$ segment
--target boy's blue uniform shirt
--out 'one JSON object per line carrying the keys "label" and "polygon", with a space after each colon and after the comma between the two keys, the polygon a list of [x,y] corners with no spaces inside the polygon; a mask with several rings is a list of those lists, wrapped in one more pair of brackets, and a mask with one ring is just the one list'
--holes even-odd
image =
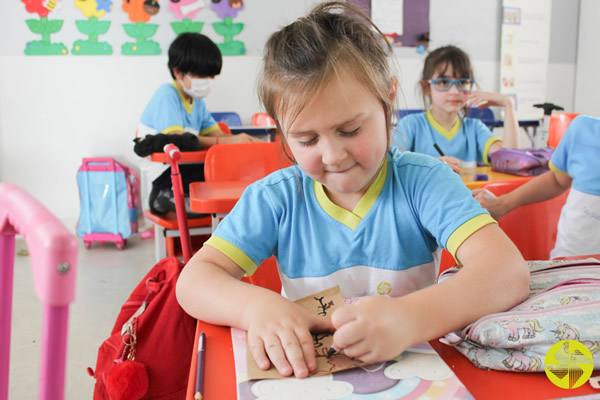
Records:
{"label": "boy's blue uniform shirt", "polygon": [[501,139],[493,134],[479,119],[467,118],[459,118],[451,130],[444,129],[432,116],[430,111],[421,113],[409,114],[400,120],[393,134],[393,144],[403,149],[438,157],[439,155],[434,146],[436,142],[446,156],[453,156],[467,163],[462,167],[475,167],[478,161],[489,165],[489,149],[492,144]]}
{"label": "boy's blue uniform shirt", "polygon": [[573,179],[572,183],[572,187],[581,192],[593,195],[600,196],[600,119],[587,116],[578,116],[570,123],[568,128],[552,156],[550,163],[550,168],[554,171],[563,173],[568,175]]}
{"label": "boy's blue uniform shirt", "polygon": [[276,172],[248,187],[232,211],[219,225],[207,244],[223,252],[250,275],[262,261],[274,254],[277,258],[284,291],[291,300],[339,284],[345,297],[379,294],[402,295],[432,284],[436,277],[432,253],[440,246],[446,247],[454,254],[462,242],[475,231],[494,221],[479,205],[459,177],[448,166],[429,156],[408,152],[401,153],[395,148],[390,151],[379,175],[352,212],[340,208],[328,199],[321,185],[306,175],[298,167],[290,167]]}
{"label": "boy's blue uniform shirt", "polygon": [[192,105],[187,101],[174,82],[170,84],[164,84],[159,87],[146,107],[141,118],[141,125],[138,132],[138,136],[141,137],[147,134],[166,133],[170,133],[180,131],[203,135],[210,133],[219,129],[217,123],[207,109],[204,101],[200,99],[194,99]]}

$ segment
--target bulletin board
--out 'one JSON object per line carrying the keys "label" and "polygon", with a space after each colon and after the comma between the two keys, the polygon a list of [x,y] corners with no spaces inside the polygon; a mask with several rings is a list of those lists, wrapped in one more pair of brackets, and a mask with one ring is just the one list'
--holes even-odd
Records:
{"label": "bulletin board", "polygon": [[395,46],[416,47],[428,41],[430,28],[429,18],[430,0],[351,0],[349,1],[358,6],[362,11],[366,13]]}

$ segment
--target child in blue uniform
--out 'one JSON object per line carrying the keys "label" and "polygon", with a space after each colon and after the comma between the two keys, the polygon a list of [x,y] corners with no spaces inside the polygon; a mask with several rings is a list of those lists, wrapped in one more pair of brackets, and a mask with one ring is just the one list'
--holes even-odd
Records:
{"label": "child in blue uniform", "polygon": [[[226,135],[209,112],[203,99],[211,92],[215,77],[221,73],[222,57],[217,45],[204,35],[197,33],[182,33],[170,44],[168,66],[173,82],[164,84],[158,88],[143,112],[138,129],[137,136],[142,138],[148,134],[181,134],[185,132],[196,134],[201,148],[207,148],[217,143],[231,143],[254,142],[261,140],[244,133],[235,135]],[[146,197],[153,212],[160,214],[174,209],[171,187],[170,169],[159,163],[153,163],[149,160],[142,158],[140,166],[143,173],[142,204],[146,204]],[[203,180],[203,165],[181,165],[181,172],[186,194],[189,182]],[[148,196],[149,188],[145,181],[153,181],[153,190]]]}
{"label": "child in blue uniform", "polygon": [[473,190],[473,196],[497,219],[520,206],[553,198],[570,189],[566,202],[561,211],[555,247],[550,254],[551,258],[583,255],[600,254],[600,119],[587,116],[579,116],[572,121],[552,156],[550,163],[550,171],[528,182],[510,193],[497,197],[485,189]]}
{"label": "child in blue uniform", "polygon": [[[473,198],[458,176],[434,158],[389,147],[397,80],[388,63],[390,48],[384,37],[366,17],[346,2],[319,3],[308,15],[272,34],[266,45],[260,96],[267,112],[274,118],[281,137],[297,165],[275,172],[248,187],[230,214],[220,223],[213,235],[186,265],[177,284],[177,298],[184,309],[194,317],[216,324],[247,329],[249,348],[259,367],[266,369],[272,364],[282,374],[303,378],[317,366],[311,331],[334,331],[334,346],[349,356],[367,362],[382,361],[399,354],[409,346],[443,335],[489,313],[507,309],[528,295],[528,269],[517,249]],[[336,310],[331,319],[311,314],[292,302],[297,299],[338,284],[344,297],[363,297],[355,304]],[[244,274],[251,274],[271,254],[276,257],[283,288],[283,295],[239,281]],[[442,245],[459,258],[464,267],[455,277],[436,286],[433,253]]]}
{"label": "child in blue uniform", "polygon": [[[427,111],[423,113],[410,114],[400,120],[393,135],[394,144],[405,150],[428,154],[435,157],[441,157],[436,144],[444,155],[441,159],[446,162],[458,173],[460,167],[475,167],[478,163],[489,164],[489,154],[503,147],[508,148],[518,147],[518,123],[512,98],[498,93],[472,91],[474,84],[473,73],[469,57],[465,52],[454,46],[446,46],[434,50],[425,59],[420,85]],[[466,117],[471,106],[482,108],[490,106],[504,106],[504,140],[494,135],[480,120]]]}

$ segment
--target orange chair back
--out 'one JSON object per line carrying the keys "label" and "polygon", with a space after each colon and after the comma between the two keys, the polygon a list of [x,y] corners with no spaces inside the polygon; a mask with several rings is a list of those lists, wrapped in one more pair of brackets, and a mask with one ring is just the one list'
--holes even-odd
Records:
{"label": "orange chair back", "polygon": [[269,143],[252,143],[220,144],[211,146],[207,152],[205,162],[205,177],[206,181],[256,181],[277,170],[292,165],[282,152],[280,144],[273,142]]}
{"label": "orange chair back", "polygon": [[[271,142],[269,143],[254,143],[220,144],[210,147],[207,153],[205,161],[205,181],[228,181],[232,180],[251,181],[256,181],[277,170],[292,164],[283,154],[280,143]],[[281,292],[281,284],[275,258],[271,256],[261,264],[254,275],[243,278],[246,282],[273,290],[277,292]]]}
{"label": "orange chair back", "polygon": [[[554,246],[557,234],[557,226],[561,210],[566,201],[568,191],[550,200],[531,204],[520,207],[503,216],[498,222],[500,227],[515,244],[526,260],[547,260],[550,256],[550,252]],[[481,186],[498,196],[507,193],[530,180],[513,180],[493,182]]]}
{"label": "orange chair back", "polygon": [[275,126],[275,121],[266,113],[254,113],[251,120],[251,125],[255,127]]}
{"label": "orange chair back", "polygon": [[559,143],[567,129],[570,123],[580,113],[553,113],[550,117],[548,128],[548,146],[552,147],[556,149]]}

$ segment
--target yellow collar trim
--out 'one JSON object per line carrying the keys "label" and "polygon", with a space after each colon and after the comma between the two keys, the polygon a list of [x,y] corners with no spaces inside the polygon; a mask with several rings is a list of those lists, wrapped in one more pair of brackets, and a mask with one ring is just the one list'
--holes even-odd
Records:
{"label": "yellow collar trim", "polygon": [[172,84],[176,89],[179,95],[181,101],[188,114],[191,114],[194,104],[194,100],[192,97],[192,103],[190,104],[182,92],[179,88],[175,81],[173,81]]}
{"label": "yellow collar trim", "polygon": [[439,133],[447,139],[451,141],[458,132],[460,128],[460,118],[458,118],[453,126],[450,130],[447,130],[436,121],[433,116],[430,110],[425,113],[427,120],[432,127]]}
{"label": "yellow collar trim", "polygon": [[355,229],[371,208],[377,199],[386,181],[388,161],[385,157],[383,164],[374,181],[365,193],[352,212],[349,211],[337,205],[330,200],[326,194],[322,184],[314,180],[314,188],[316,199],[323,210],[335,220],[355,231]]}

